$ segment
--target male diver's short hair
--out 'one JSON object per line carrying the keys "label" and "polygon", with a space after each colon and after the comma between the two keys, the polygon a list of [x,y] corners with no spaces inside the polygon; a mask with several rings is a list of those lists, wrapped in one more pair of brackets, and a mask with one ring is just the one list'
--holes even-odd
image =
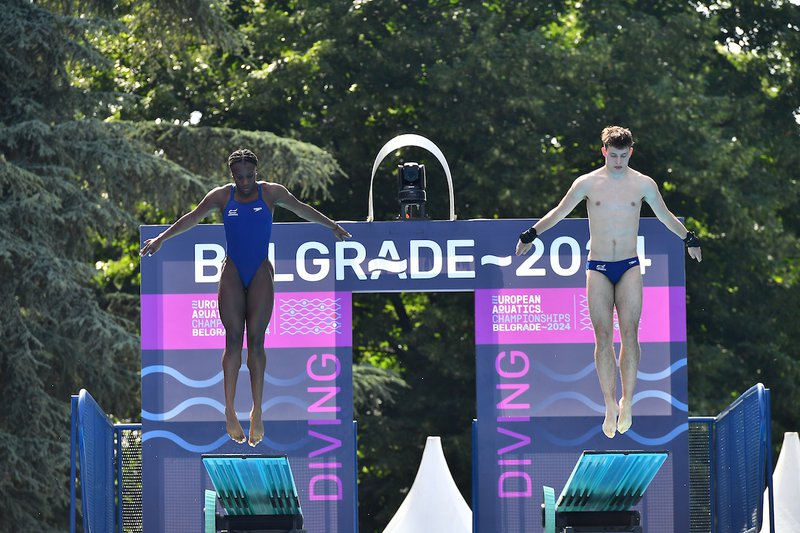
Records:
{"label": "male diver's short hair", "polygon": [[240,162],[248,162],[252,163],[257,166],[258,164],[258,158],[251,150],[242,148],[235,151],[230,154],[228,158],[228,162],[229,168],[233,163]]}
{"label": "male diver's short hair", "polygon": [[611,147],[619,149],[632,147],[634,143],[632,135],[629,129],[619,126],[608,126],[601,132],[601,140],[604,147]]}

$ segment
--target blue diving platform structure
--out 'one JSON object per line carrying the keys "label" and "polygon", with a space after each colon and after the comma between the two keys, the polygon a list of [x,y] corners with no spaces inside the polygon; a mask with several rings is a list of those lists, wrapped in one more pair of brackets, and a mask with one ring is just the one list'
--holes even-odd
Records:
{"label": "blue diving platform structure", "polygon": [[[772,487],[772,467],[770,417],[770,390],[757,383],[717,416],[689,418],[690,498],[691,532],[696,533],[757,533],[767,522],[775,532]],[[105,533],[121,533],[125,531],[142,531],[142,424],[128,423],[114,424],[86,390],[82,390],[72,398],[70,461],[70,532]],[[613,475],[626,480],[620,467],[592,467],[592,460],[602,466],[603,455],[625,454],[637,456],[644,452],[587,452],[578,461],[557,506],[553,488],[544,488],[543,524],[547,533],[557,531],[557,523],[569,516],[574,520],[581,513],[595,513],[597,502],[603,500],[628,509],[640,498],[650,481],[637,469],[638,478],[632,478],[641,488],[638,498],[627,480],[629,492],[616,495],[599,494],[600,487],[617,485]],[[246,493],[248,506],[253,503],[253,496],[266,491],[265,485],[251,492],[248,484],[246,490],[230,494],[234,505]],[[287,506],[294,502],[285,495],[298,493],[288,480],[279,496]],[[212,527],[216,527],[216,491],[209,491],[211,495]],[[258,456],[237,455],[238,464],[244,464]],[[285,456],[280,456],[286,476],[286,481],[291,474]],[[598,473],[592,484],[582,479],[588,472]],[[593,531],[579,526],[564,526],[559,531],[572,527],[574,532]],[[604,460],[642,461],[635,457],[607,458]],[[216,490],[229,485],[215,483],[212,476],[212,484]],[[768,492],[769,506],[764,505],[764,489]],[[233,477],[238,485],[256,481],[238,481],[238,473]],[[199,487],[189,486],[186,490],[203,490]],[[274,505],[270,499],[273,508],[280,508],[277,498]]]}
{"label": "blue diving platform structure", "polygon": [[[262,533],[305,533],[303,526],[303,516],[296,487],[287,455],[204,454],[202,461],[215,490],[205,490],[204,533],[248,531]],[[217,500],[224,512],[217,513]]]}
{"label": "blue diving platform structure", "polygon": [[544,502],[543,507],[543,525],[545,533],[574,533],[617,532],[642,533],[640,512],[632,509],[639,501],[669,455],[666,451],[583,451],[557,501],[553,487],[543,487]]}

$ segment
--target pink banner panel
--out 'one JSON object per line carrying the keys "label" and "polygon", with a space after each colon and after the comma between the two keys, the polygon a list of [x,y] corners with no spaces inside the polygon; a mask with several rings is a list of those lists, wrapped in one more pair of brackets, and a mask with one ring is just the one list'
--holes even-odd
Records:
{"label": "pink banner panel", "polygon": [[[216,294],[142,294],[141,299],[142,350],[224,349],[225,344],[225,329],[219,316]],[[330,292],[293,292],[276,294],[272,318],[266,332],[265,347],[273,348],[352,346],[352,329],[346,326],[351,322],[351,294]]]}
{"label": "pink banner panel", "polygon": [[[594,337],[585,288],[497,289],[479,289],[475,291],[476,319],[476,344],[539,344],[562,343],[594,343]],[[639,325],[639,337],[641,342],[680,342],[686,340],[685,295],[685,287],[644,287],[642,316]],[[619,330],[615,313],[615,342],[619,342]]]}

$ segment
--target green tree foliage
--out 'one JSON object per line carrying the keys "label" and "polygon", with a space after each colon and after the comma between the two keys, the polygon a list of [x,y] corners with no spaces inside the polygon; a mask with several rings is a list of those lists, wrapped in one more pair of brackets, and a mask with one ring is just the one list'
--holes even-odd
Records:
{"label": "green tree foliage", "polygon": [[[797,295],[797,103],[797,8],[785,2],[729,2],[704,5],[681,2],[640,3],[627,1],[564,3],[375,0],[366,2],[302,2],[268,6],[241,4],[250,19],[242,28],[256,53],[240,60],[251,67],[242,83],[248,94],[234,101],[228,117],[233,124],[252,123],[329,147],[351,177],[344,190],[334,186],[335,209],[350,206],[349,218],[363,219],[370,164],[382,143],[398,133],[416,132],[431,138],[443,149],[453,169],[459,218],[541,216],[558,200],[574,177],[600,163],[598,132],[610,122],[631,126],[638,141],[632,165],[657,179],[669,206],[705,239],[704,263],[688,265],[690,401],[694,413],[716,413],[755,381],[762,381],[775,390],[775,433],[800,425],[796,412],[798,363],[795,351],[796,327],[785,311]],[[436,219],[446,217],[444,181],[434,160],[408,149],[398,156],[428,162],[430,211]],[[377,219],[392,219],[396,209],[390,163],[384,163],[376,180]],[[393,474],[410,484],[414,468],[397,465]],[[453,314],[470,315],[472,310],[465,306]],[[391,467],[376,475],[388,477]]]}
{"label": "green tree foliage", "polygon": [[465,498],[469,499],[471,483],[471,424],[475,416],[474,322],[472,314],[462,310],[474,308],[473,295],[469,293],[361,295],[354,299],[354,350],[365,363],[391,371],[403,379],[405,386],[394,393],[391,402],[377,401],[359,414],[359,509],[360,530],[381,531],[402,503],[414,478],[428,436],[441,436],[448,464]]}
{"label": "green tree foliage", "polygon": [[[716,413],[757,380],[775,390],[775,433],[796,428],[797,376],[800,369],[795,350],[797,328],[788,311],[797,294],[798,151],[797,98],[798,9],[787,2],[734,2],[716,3],[597,1],[574,3],[371,0],[366,2],[300,2],[240,5],[247,21],[242,28],[255,53],[243,57],[237,67],[247,94],[233,101],[228,117],[232,124],[252,123],[329,147],[352,180],[343,187],[334,186],[335,210],[350,206],[347,218],[364,219],[369,170],[380,145],[396,134],[415,131],[432,139],[443,149],[453,169],[459,218],[542,216],[560,197],[576,176],[600,163],[598,132],[610,122],[631,127],[638,142],[632,165],[657,179],[671,208],[705,239],[704,263],[688,265],[690,401],[694,413]],[[446,217],[445,190],[437,163],[418,151],[406,150],[397,156],[429,163],[429,209],[435,218]],[[396,211],[391,166],[387,161],[376,179],[376,218],[391,219]],[[395,465],[394,475],[411,483],[414,468]],[[473,311],[465,307],[451,311],[467,316]]]}
{"label": "green tree foliage", "polygon": [[[453,170],[458,217],[539,217],[555,204],[575,177],[601,163],[598,134],[605,125],[618,122],[631,128],[637,141],[632,165],[657,180],[671,209],[704,237],[704,263],[687,264],[690,400],[693,413],[714,414],[757,380],[774,389],[774,433],[800,428],[797,345],[800,334],[794,315],[800,269],[798,246],[798,79],[800,10],[787,0],[710,2],[399,0],[314,0],[203,2],[55,2],[32,4],[18,0],[0,13],[0,84],[6,99],[0,117],[3,175],[2,293],[16,311],[2,324],[1,397],[16,415],[0,414],[0,440],[13,443],[16,464],[35,453],[16,441],[26,409],[54,422],[27,434],[47,437],[52,458],[60,451],[55,428],[66,412],[61,400],[80,382],[117,413],[133,412],[136,399],[135,302],[120,306],[118,288],[134,286],[135,220],[170,221],[210,183],[228,138],[261,145],[273,178],[288,183],[315,171],[307,194],[338,219],[365,219],[369,172],[378,148],[397,133],[421,133],[442,148]],[[469,420],[474,414],[472,308],[466,295],[385,295],[355,299],[357,380],[362,530],[372,531],[385,524],[403,497],[394,487],[411,485],[426,434],[440,434],[455,478],[469,500]],[[407,149],[383,163],[376,178],[376,219],[393,219],[396,212],[393,166],[402,158],[428,164],[430,211],[434,218],[446,218],[446,185],[437,162],[420,150]],[[117,340],[93,359],[67,364],[60,357],[77,337],[66,327],[70,316],[92,321],[86,336]],[[326,148],[350,179],[342,179],[334,163],[309,152],[305,163],[291,158],[304,148],[265,134],[243,134],[240,130],[269,131]],[[33,484],[0,473],[0,493],[34,498],[45,478],[32,471]],[[19,396],[38,380],[62,391]],[[97,260],[106,266],[96,286],[88,281]],[[69,313],[57,298],[73,294]],[[11,215],[37,221],[32,230]],[[50,490],[53,500],[63,502],[63,492]],[[77,289],[58,288],[71,279]]]}
{"label": "green tree foliage", "polygon": [[[45,531],[65,528],[69,493],[69,396],[85,386],[105,408],[121,418],[138,418],[139,361],[138,312],[134,305],[138,224],[149,217],[173,219],[215,183],[234,142],[254,147],[269,166],[275,180],[292,185],[306,195],[325,198],[332,179],[342,175],[334,158],[316,147],[262,132],[109,120],[121,100],[116,87],[88,87],[116,72],[117,59],[98,48],[98,36],[121,38],[144,15],[153,18],[143,26],[152,31],[155,20],[185,21],[191,16],[192,24],[170,26],[183,40],[217,38],[219,50],[228,46],[225,36],[238,36],[221,16],[221,4],[205,2],[160,2],[137,14],[137,2],[29,2],[23,0],[4,2],[0,15],[0,94],[4,95],[0,115],[0,298],[4,312],[0,327],[0,443],[4,452],[0,467],[0,504],[5,522],[20,530]],[[96,263],[100,258],[106,278],[97,275]],[[117,291],[124,285],[133,295]]]}

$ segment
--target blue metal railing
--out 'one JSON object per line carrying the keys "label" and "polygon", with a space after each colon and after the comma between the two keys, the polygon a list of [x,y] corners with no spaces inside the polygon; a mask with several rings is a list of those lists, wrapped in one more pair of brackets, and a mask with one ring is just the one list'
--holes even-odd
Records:
{"label": "blue metal railing", "polygon": [[83,533],[104,533],[115,532],[122,533],[123,512],[122,431],[141,430],[141,424],[113,424],[87,391],[82,389],[79,394],[71,396],[71,403],[70,504],[70,532],[75,533],[77,528],[77,487],[80,486],[82,525]]}
{"label": "blue metal railing", "polygon": [[716,417],[689,417],[690,424],[704,424],[708,426],[710,484],[708,498],[710,505],[711,532],[730,533],[757,533],[763,524],[763,492],[766,486],[768,495],[770,530],[774,531],[774,514],[772,486],[772,469],[769,390],[759,383],[750,388]]}

